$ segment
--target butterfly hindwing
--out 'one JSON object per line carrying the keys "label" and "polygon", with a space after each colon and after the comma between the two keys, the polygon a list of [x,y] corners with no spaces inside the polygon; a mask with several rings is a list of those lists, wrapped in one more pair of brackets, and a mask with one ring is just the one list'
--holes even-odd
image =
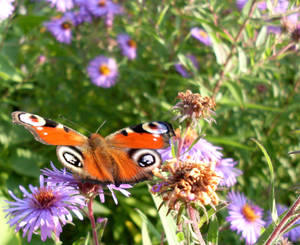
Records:
{"label": "butterfly hindwing", "polygon": [[117,167],[117,171],[114,177],[116,183],[136,183],[145,180],[149,179],[153,176],[152,171],[155,168],[160,166],[162,161],[160,156],[155,150],[147,149],[131,149],[128,151],[123,151],[119,149],[113,149],[109,149],[111,154],[114,158],[114,163]]}
{"label": "butterfly hindwing", "polygon": [[12,118],[14,123],[19,124],[23,126],[33,134],[36,140],[44,144],[55,145],[82,145],[87,141],[87,137],[61,124],[48,119],[46,119],[37,115],[20,111],[16,111],[12,113]]}

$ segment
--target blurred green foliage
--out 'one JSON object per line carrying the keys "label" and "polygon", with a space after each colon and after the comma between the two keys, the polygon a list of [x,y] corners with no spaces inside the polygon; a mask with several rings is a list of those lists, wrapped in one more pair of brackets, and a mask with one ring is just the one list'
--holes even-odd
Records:
{"label": "blurred green foliage", "polygon": [[[232,1],[121,1],[126,13],[115,17],[112,28],[106,28],[104,21],[97,19],[74,28],[72,41],[70,45],[60,43],[43,27],[43,23],[59,13],[45,1],[16,1],[16,9],[12,17],[0,23],[0,78],[1,108],[0,141],[1,145],[0,160],[0,185],[1,195],[8,199],[7,190],[17,193],[19,185],[38,184],[39,168],[49,166],[50,160],[60,167],[55,154],[55,147],[41,145],[24,129],[11,123],[10,112],[17,110],[31,112],[60,122],[88,135],[96,130],[101,123],[106,122],[99,132],[104,136],[122,127],[150,120],[170,121],[177,127],[177,123],[172,121],[174,114],[170,109],[176,102],[177,93],[188,89],[206,95],[215,95],[217,106],[215,118],[216,124],[202,124],[202,132],[210,142],[223,147],[224,156],[233,158],[239,162],[238,166],[244,173],[234,188],[243,192],[252,200],[266,210],[271,209],[268,205],[271,192],[268,166],[263,155],[250,138],[258,139],[266,148],[274,165],[275,173],[275,196],[278,203],[289,205],[296,197],[294,186],[299,180],[300,173],[299,156],[287,154],[300,148],[299,134],[295,133],[300,127],[300,100],[299,43],[294,43],[288,32],[276,35],[267,33],[265,15],[257,9],[249,16],[249,8],[240,12]],[[139,183],[131,190],[132,196],[128,198],[118,195],[119,205],[115,205],[110,197],[97,209],[96,216],[109,218],[103,237],[103,244],[145,244],[151,240],[153,244],[160,244],[160,235],[163,229],[156,208],[145,183]],[[119,67],[118,83],[107,90],[92,84],[86,72],[89,61],[99,55],[104,55],[115,58]],[[75,221],[75,226],[65,225],[61,238],[64,244],[70,244],[90,232],[89,220]],[[131,61],[122,55],[116,43],[116,35],[124,32],[128,33],[138,44],[138,58]],[[181,60],[186,63],[185,54],[195,54],[200,66],[190,78],[184,78],[175,71],[174,64]],[[212,47],[206,46],[190,36],[190,29],[195,26],[204,28],[214,42]],[[239,238],[225,224],[219,236],[219,244],[240,244]],[[218,215],[218,223],[223,224],[227,214],[224,208]],[[28,244],[20,235],[8,239],[18,239],[19,244]],[[39,62],[39,56],[46,56],[46,62]],[[225,200],[225,191],[219,194]],[[40,244],[39,238],[35,236],[36,244]],[[5,221],[1,219],[0,225],[4,226]],[[204,225],[203,229],[208,231],[208,226]],[[2,244],[11,244],[2,240]],[[188,63],[186,69],[191,68]]]}

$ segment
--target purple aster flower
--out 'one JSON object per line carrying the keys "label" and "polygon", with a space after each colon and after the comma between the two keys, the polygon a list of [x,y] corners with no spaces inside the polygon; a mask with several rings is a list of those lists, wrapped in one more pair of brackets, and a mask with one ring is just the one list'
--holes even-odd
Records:
{"label": "purple aster flower", "polygon": [[90,13],[86,8],[87,7],[81,6],[78,11],[75,11],[74,13],[75,21],[76,25],[82,24],[83,22],[87,22],[91,23],[92,21],[92,17]]}
{"label": "purple aster flower", "polygon": [[[207,162],[205,163],[216,162],[220,160],[221,160],[223,154],[218,151],[222,149],[222,148],[213,145],[204,139],[202,138],[197,141],[189,151],[189,149],[191,145],[196,140],[198,136],[196,132],[192,130],[189,130],[186,135],[184,141],[181,151],[180,160],[185,161],[189,160],[195,162]],[[161,155],[163,161],[169,160],[173,158],[172,153],[171,147],[169,147],[158,151]],[[178,136],[176,138],[175,140],[178,140]],[[179,135],[177,133],[176,131],[176,135]]]}
{"label": "purple aster flower", "polygon": [[[47,177],[46,182],[57,184],[64,184],[68,186],[71,186],[80,190],[82,194],[86,194],[91,192],[95,192],[99,194],[100,200],[103,204],[105,202],[104,189],[101,185],[90,183],[87,181],[82,180],[74,178],[72,174],[65,169],[60,169],[62,170],[57,169],[52,162],[50,163],[52,170],[47,168],[41,170],[43,174]],[[131,193],[126,190],[127,189],[132,188],[132,185],[128,184],[122,184],[118,187],[113,184],[110,184],[106,186],[110,192],[116,205],[118,204],[118,201],[114,192],[114,190],[121,192],[121,193],[127,197],[129,197]]]}
{"label": "purple aster flower", "polygon": [[[297,24],[298,23],[299,13],[293,13],[293,14],[286,16],[283,17],[281,21],[281,22],[284,27],[285,28],[290,29],[294,29],[294,28]],[[289,1],[285,0],[278,0],[276,5],[273,10],[274,14],[283,14],[287,12],[288,11]],[[268,26],[268,32],[270,33],[279,34],[282,32],[282,28],[278,26]],[[293,9],[292,7],[291,11]]]}
{"label": "purple aster flower", "polygon": [[247,2],[249,0],[237,0],[236,3],[237,8],[241,11]]}
{"label": "purple aster flower", "polygon": [[236,233],[241,233],[241,236],[245,239],[247,244],[255,244],[260,235],[261,228],[263,227],[265,223],[262,219],[263,213],[263,209],[253,204],[249,201],[247,199],[243,194],[237,192],[229,192],[227,196],[229,203],[228,207],[229,215],[226,219],[230,224],[230,229],[238,232]]}
{"label": "purple aster flower", "polygon": [[[248,1],[249,0],[237,0],[236,3],[237,8],[241,11],[245,5]],[[261,9],[259,10],[263,11],[267,9],[267,5],[265,1],[260,1],[262,2],[258,2],[257,5],[258,9]]]}
{"label": "purple aster flower", "polygon": [[47,2],[50,2],[52,7],[56,7],[57,10],[63,12],[65,12],[73,8],[74,5],[73,0],[47,0]]}
{"label": "purple aster flower", "polygon": [[109,0],[87,0],[85,4],[86,4],[87,9],[95,16],[99,17],[100,16],[104,16],[108,14],[109,13],[114,15],[117,14],[121,14],[123,11],[121,6]]}
{"label": "purple aster flower", "polygon": [[119,34],[117,38],[119,44],[122,51],[123,55],[128,57],[130,59],[135,59],[136,57],[137,50],[137,46],[136,42],[132,39],[131,39],[129,35],[125,34]]}
{"label": "purple aster flower", "polygon": [[[300,240],[300,226],[297,226],[289,231],[282,236],[285,237],[289,239],[294,242],[296,242]],[[288,208],[284,205],[277,204],[276,206],[277,212],[279,216],[285,212]],[[272,218],[269,210],[268,212],[268,216],[266,221],[266,225],[264,226],[268,227],[273,221],[272,220]],[[298,221],[295,223],[293,224],[300,225],[300,221]]]}
{"label": "purple aster flower", "polygon": [[87,69],[88,74],[94,84],[101,87],[108,88],[112,86],[116,83],[116,79],[118,75],[118,69],[116,61],[112,58],[110,58],[103,56],[98,56],[91,61],[90,61],[89,65]]}
{"label": "purple aster flower", "polygon": [[257,5],[258,9],[262,11],[265,11],[267,8],[267,3],[264,1],[260,1],[262,2],[258,2]]}
{"label": "purple aster flower", "polygon": [[64,43],[69,44],[71,43],[72,35],[72,28],[76,23],[74,14],[71,12],[66,12],[63,17],[47,22],[44,23],[45,27],[53,34],[58,41]]}
{"label": "purple aster flower", "polygon": [[[177,72],[181,74],[184,78],[190,77],[190,72],[188,72],[182,64],[178,63],[174,65]],[[190,54],[186,55],[186,56],[191,62],[195,68],[196,69],[198,69],[199,65],[197,60],[195,56]]]}
{"label": "purple aster flower", "polygon": [[9,207],[4,210],[10,218],[8,222],[11,226],[15,226],[15,231],[23,230],[23,237],[27,236],[27,240],[30,241],[33,233],[40,229],[41,233],[41,238],[44,242],[49,237],[50,239],[53,231],[58,238],[62,230],[62,226],[72,221],[73,219],[71,213],[75,214],[82,221],[83,217],[79,210],[85,206],[85,198],[78,193],[80,192],[72,187],[60,184],[46,183],[45,183],[43,175],[40,176],[40,187],[36,187],[29,185],[30,193],[22,186],[19,187],[23,193],[24,199],[17,198],[10,190],[9,192],[10,196],[16,201],[6,201]]}
{"label": "purple aster flower", "polygon": [[14,0],[1,0],[0,3],[0,21],[1,21],[7,18],[13,13],[14,9],[14,8],[13,4]]}
{"label": "purple aster flower", "polygon": [[76,187],[77,189],[79,181],[79,180],[74,178],[73,174],[67,171],[65,168],[60,170],[56,168],[54,164],[51,161],[50,164],[52,169],[46,168],[41,170],[42,174],[46,177],[46,182],[50,183],[59,184],[65,184],[69,186]]}
{"label": "purple aster flower", "polygon": [[281,27],[279,26],[269,26],[268,25],[267,30],[268,33],[279,34],[281,33]]}
{"label": "purple aster flower", "polygon": [[277,0],[277,2],[276,0],[277,4],[274,9],[274,13],[279,14],[284,13],[286,12],[288,8],[289,2],[288,0]]}
{"label": "purple aster flower", "polygon": [[80,7],[85,7],[85,5],[87,1],[88,0],[73,0],[75,5],[79,6]]}
{"label": "purple aster flower", "polygon": [[177,63],[174,65],[177,72],[181,74],[182,77],[186,78],[190,77],[190,75],[187,70],[186,70],[182,64],[178,63]]}
{"label": "purple aster flower", "polygon": [[191,29],[191,34],[194,38],[198,40],[202,43],[208,46],[211,46],[212,44],[211,40],[208,34],[207,33],[207,32],[200,28],[196,27],[195,27]]}
{"label": "purple aster flower", "polygon": [[[129,197],[131,193],[124,189],[128,189],[133,187],[129,184],[122,184],[119,186],[115,186],[114,184],[110,184],[108,185],[107,186],[107,187],[110,191],[112,195],[114,201],[117,206],[118,202],[118,201],[114,192],[114,190],[121,192],[124,196]],[[104,199],[104,196],[103,197]]]}
{"label": "purple aster flower", "polygon": [[222,177],[220,184],[221,186],[225,186],[229,187],[234,185],[237,181],[236,178],[241,175],[242,175],[242,171],[233,167],[238,163],[233,160],[234,159],[229,158],[225,158],[218,161],[217,162],[215,168],[216,173],[220,176]]}

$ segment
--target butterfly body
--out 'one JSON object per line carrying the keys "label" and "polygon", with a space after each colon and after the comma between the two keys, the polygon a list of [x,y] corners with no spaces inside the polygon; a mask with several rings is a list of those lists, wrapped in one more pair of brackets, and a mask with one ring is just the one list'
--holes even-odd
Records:
{"label": "butterfly body", "polygon": [[12,113],[13,122],[22,125],[33,134],[36,140],[44,144],[57,145],[56,153],[59,160],[64,166],[83,179],[95,181],[101,183],[112,183],[116,184],[125,183],[134,183],[151,178],[153,169],[161,165],[161,158],[156,149],[164,148],[169,146],[169,138],[175,135],[172,126],[166,122],[154,122],[146,123],[122,129],[104,138],[99,134],[92,134],[87,137],[74,130],[54,121],[30,113],[17,111]]}

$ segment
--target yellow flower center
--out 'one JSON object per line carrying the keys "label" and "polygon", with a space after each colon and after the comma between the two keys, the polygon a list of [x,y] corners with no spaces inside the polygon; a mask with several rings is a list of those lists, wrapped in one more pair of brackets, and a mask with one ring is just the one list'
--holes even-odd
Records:
{"label": "yellow flower center", "polygon": [[132,48],[136,48],[137,45],[135,41],[131,39],[127,42],[127,45]]}
{"label": "yellow flower center", "polygon": [[104,64],[99,67],[99,72],[103,75],[108,76],[110,73],[111,72],[109,68],[106,64]]}
{"label": "yellow flower center", "polygon": [[64,22],[63,22],[61,26],[63,29],[68,30],[66,29],[71,29],[72,25],[72,23],[68,21]]}
{"label": "yellow flower center", "polygon": [[203,37],[203,38],[207,38],[207,36],[208,36],[206,32],[202,30],[199,30],[199,35]]}
{"label": "yellow flower center", "polygon": [[242,213],[246,219],[247,221],[252,222],[253,222],[259,218],[258,214],[257,216],[256,214],[252,207],[250,205],[246,204],[245,204],[242,209]]}
{"label": "yellow flower center", "polygon": [[101,7],[105,7],[106,5],[106,0],[101,0],[99,1],[98,2],[98,6]]}

